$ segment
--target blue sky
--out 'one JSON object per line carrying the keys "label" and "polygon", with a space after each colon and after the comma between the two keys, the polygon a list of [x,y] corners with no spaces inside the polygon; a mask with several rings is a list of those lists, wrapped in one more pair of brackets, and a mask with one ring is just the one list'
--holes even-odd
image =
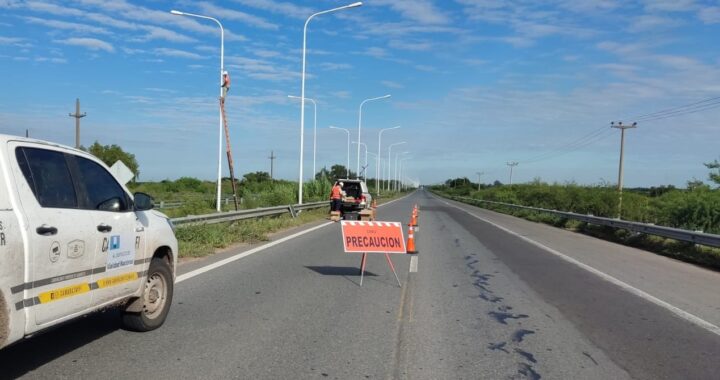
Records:
{"label": "blue sky", "polygon": [[[391,99],[365,103],[362,140],[376,153],[378,129],[399,125],[403,128],[383,134],[383,146],[405,140],[407,175],[427,183],[484,172],[483,181],[508,181],[507,161],[518,161],[513,182],[531,181],[536,176],[548,181],[616,182],[620,132],[609,127],[611,121],[639,122],[639,127],[626,132],[625,186],[682,185],[691,178],[705,179],[708,171],[701,164],[719,158],[720,107],[655,119],[637,116],[720,96],[720,3],[712,1],[519,0],[367,0],[362,7],[314,18],[309,27],[306,96],[318,100],[317,167],[346,162],[346,135],[327,126],[350,128],[356,140],[359,104],[364,99],[392,93]],[[78,96],[87,115],[82,121],[82,143],[118,144],[138,157],[143,180],[175,179],[184,175],[213,180],[216,174],[218,129],[217,118],[219,30],[212,21],[170,15],[172,9],[218,17],[225,27],[225,62],[233,81],[226,105],[237,174],[269,169],[269,151],[275,150],[277,177],[296,179],[299,159],[299,101],[286,98],[300,93],[302,27],[309,14],[352,2],[329,0],[303,1],[259,0],[203,1],[28,1],[0,0],[0,133],[23,135],[28,128],[32,137],[74,145],[74,120],[68,116]],[[308,104],[306,115],[305,173],[312,172],[312,106]]]}

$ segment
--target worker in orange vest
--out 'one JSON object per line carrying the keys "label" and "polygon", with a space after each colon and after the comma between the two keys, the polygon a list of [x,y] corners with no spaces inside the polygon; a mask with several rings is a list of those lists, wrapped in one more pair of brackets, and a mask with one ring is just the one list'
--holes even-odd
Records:
{"label": "worker in orange vest", "polygon": [[342,197],[343,193],[342,189],[343,183],[338,181],[337,180],[332,188],[330,196],[331,202],[331,211],[341,211]]}
{"label": "worker in orange vest", "polygon": [[230,88],[230,78],[229,74],[225,69],[222,74],[222,84],[221,86],[223,90],[223,96],[221,97],[225,98]]}

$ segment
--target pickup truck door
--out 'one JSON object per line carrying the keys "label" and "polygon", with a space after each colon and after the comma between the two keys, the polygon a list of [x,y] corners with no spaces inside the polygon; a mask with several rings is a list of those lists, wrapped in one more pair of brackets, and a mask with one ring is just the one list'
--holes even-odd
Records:
{"label": "pickup truck door", "polygon": [[100,244],[94,254],[94,272],[92,278],[93,294],[92,305],[104,304],[137,293],[146,267],[143,249],[144,229],[136,227],[139,225],[130,197],[112,174],[99,164],[87,158],[74,156],[74,162],[71,166],[77,174],[75,176],[80,185],[81,203],[98,228],[93,232]]}
{"label": "pickup truck door", "polygon": [[27,309],[28,320],[26,332],[30,333],[41,328],[45,324],[86,311],[91,305],[91,291],[90,282],[93,270],[94,251],[96,246],[96,224],[88,212],[78,207],[77,190],[67,163],[67,154],[60,149],[38,145],[9,143],[13,175],[18,188],[19,199],[26,218],[27,238],[25,253],[28,264],[24,284],[13,288],[24,291],[23,304],[14,306]]}

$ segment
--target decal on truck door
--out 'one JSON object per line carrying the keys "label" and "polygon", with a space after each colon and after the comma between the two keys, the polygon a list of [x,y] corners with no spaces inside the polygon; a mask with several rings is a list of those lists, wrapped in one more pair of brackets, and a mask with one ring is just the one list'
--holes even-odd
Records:
{"label": "decal on truck door", "polygon": [[135,250],[133,245],[128,246],[126,241],[124,246],[120,235],[114,235],[110,237],[106,268],[109,271],[134,265],[135,255]]}

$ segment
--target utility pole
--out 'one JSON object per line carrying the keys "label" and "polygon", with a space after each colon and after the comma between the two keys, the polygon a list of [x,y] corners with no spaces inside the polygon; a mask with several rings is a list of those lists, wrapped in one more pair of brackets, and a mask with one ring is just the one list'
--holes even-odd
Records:
{"label": "utility pole", "polygon": [[513,168],[519,164],[518,162],[515,161],[511,162],[507,162],[508,167],[509,165],[510,170],[510,174],[509,185],[513,185],[512,184]]}
{"label": "utility pole", "polygon": [[624,150],[624,142],[625,130],[631,128],[637,128],[637,123],[635,122],[630,125],[625,125],[621,122],[611,122],[611,128],[616,128],[621,130],[620,157],[619,162],[618,185],[618,219],[621,219],[622,213],[622,202],[623,180],[623,172]]}
{"label": "utility pole", "polygon": [[273,173],[274,165],[274,161],[277,157],[274,155],[274,151],[271,151],[271,156],[267,158],[269,158],[271,162],[270,169],[270,177],[272,181],[273,179]]}
{"label": "utility pole", "polygon": [[476,172],[476,173],[478,177],[478,192],[481,188],[480,187],[480,181],[481,181],[480,179],[483,174],[484,176],[484,172]]}
{"label": "utility pole", "polygon": [[76,98],[76,109],[75,114],[70,113],[69,115],[70,117],[74,117],[76,119],[75,142],[75,148],[79,149],[80,147],[80,119],[88,115],[85,113],[80,114],[80,103],[79,98]]}

